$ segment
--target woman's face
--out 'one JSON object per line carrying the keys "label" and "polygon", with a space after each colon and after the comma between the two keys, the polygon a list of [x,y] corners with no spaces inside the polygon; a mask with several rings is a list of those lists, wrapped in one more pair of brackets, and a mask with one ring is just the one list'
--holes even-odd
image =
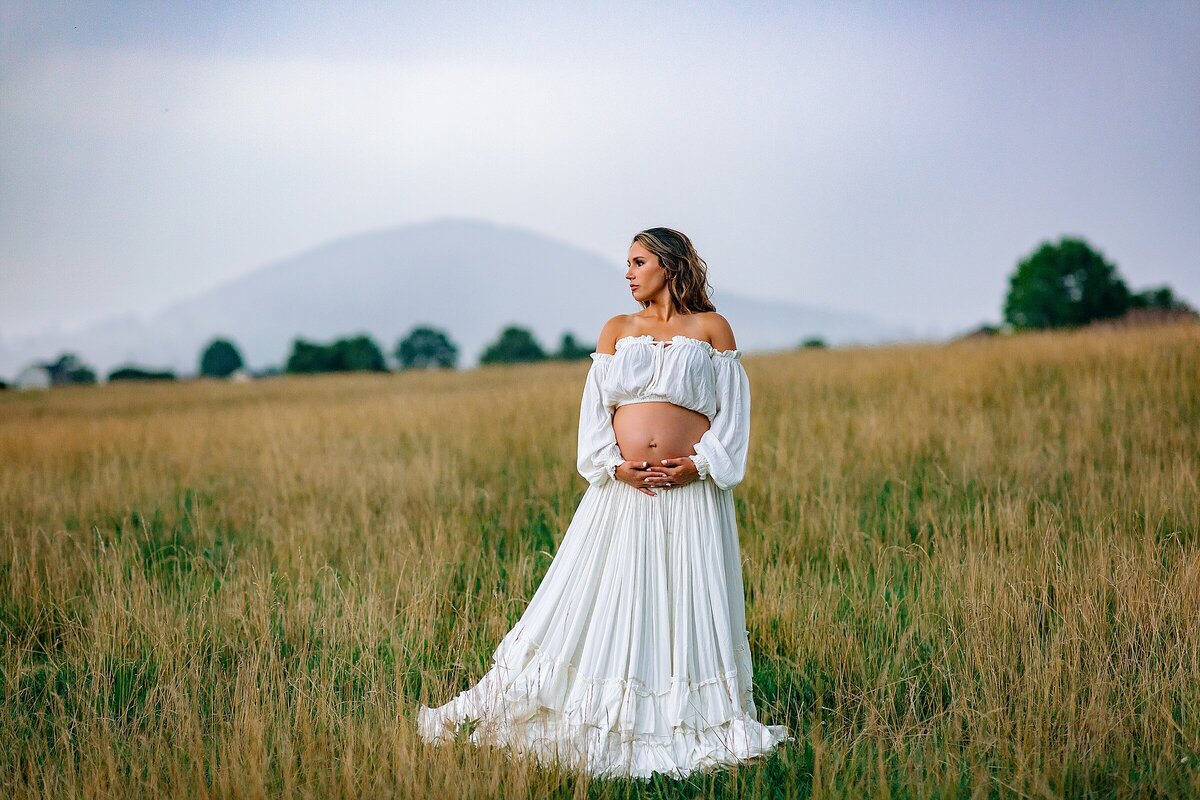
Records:
{"label": "woman's face", "polygon": [[657,256],[644,247],[641,243],[635,241],[629,248],[626,276],[634,300],[641,302],[648,301],[667,289],[667,279],[666,274]]}

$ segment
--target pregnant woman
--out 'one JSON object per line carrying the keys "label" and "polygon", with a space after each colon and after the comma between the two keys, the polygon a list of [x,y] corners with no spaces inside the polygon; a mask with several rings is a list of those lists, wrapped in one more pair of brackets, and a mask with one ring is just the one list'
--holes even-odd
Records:
{"label": "pregnant woman", "polygon": [[427,741],[443,741],[468,719],[476,723],[469,741],[504,746],[545,763],[556,760],[597,775],[647,778],[657,772],[681,778],[696,770],[756,757],[791,738],[784,726],[760,724],[752,697],[753,668],[745,622],[745,601],[732,488],[743,479],[749,440],[750,387],[729,325],[708,299],[706,266],[686,235],[666,227],[638,232],[629,248],[626,278],[642,312],[614,317],[602,328],[586,379],[580,412],[577,469],[589,483],[552,563],[522,616],[494,650],[492,667],[480,681],[441,707],[418,709],[418,732]]}

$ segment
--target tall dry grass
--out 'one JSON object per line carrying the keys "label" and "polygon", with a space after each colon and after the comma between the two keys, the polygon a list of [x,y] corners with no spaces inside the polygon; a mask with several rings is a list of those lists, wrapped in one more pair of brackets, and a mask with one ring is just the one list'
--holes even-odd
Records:
{"label": "tall dry grass", "polygon": [[442,703],[484,674],[493,648],[530,599],[586,486],[572,468],[583,363],[491,368],[468,373],[282,378],[247,384],[115,385],[0,395],[0,634],[3,638],[0,794],[7,797],[543,797],[990,797],[1200,797],[1200,327],[1185,324],[1146,330],[1044,334],[942,345],[794,352],[746,357],[754,400],[748,479],[736,491],[760,717],[789,726],[798,738],[765,760],[682,781],[595,781],[463,745],[427,747],[414,735],[415,706]]}

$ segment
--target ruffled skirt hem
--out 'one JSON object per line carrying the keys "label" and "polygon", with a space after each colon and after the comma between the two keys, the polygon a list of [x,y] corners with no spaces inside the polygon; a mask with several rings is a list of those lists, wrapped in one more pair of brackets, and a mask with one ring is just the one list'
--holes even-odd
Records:
{"label": "ruffled skirt hem", "polygon": [[545,764],[557,762],[598,776],[648,778],[657,773],[683,778],[691,772],[761,756],[791,737],[784,726],[759,723],[751,692],[753,669],[747,639],[739,547],[731,493],[705,480],[647,495],[622,482],[589,487],[542,582],[523,615],[494,650],[492,667],[480,681],[443,706],[418,708],[418,732],[425,741],[440,742],[454,737],[463,722],[475,721],[470,743],[505,747]]}
{"label": "ruffled skirt hem", "polygon": [[[625,734],[584,723],[571,722],[556,717],[549,710],[541,719],[517,724],[479,725],[466,738],[474,746],[506,747],[515,754],[531,757],[541,766],[564,766],[585,771],[595,777],[651,779],[656,773],[680,779],[695,772],[746,761],[767,754],[779,744],[794,740],[783,725],[764,725],[743,713],[714,727],[701,729],[678,727],[665,739],[653,735]],[[420,706],[418,710],[418,730],[425,741],[438,744],[454,737],[462,721],[449,720],[439,709]]]}

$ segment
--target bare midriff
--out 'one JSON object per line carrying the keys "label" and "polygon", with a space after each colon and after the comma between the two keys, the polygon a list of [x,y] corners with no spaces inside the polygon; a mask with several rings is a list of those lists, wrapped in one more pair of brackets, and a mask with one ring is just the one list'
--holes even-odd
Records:
{"label": "bare midriff", "polygon": [[615,410],[612,423],[618,446],[622,455],[626,460],[656,463],[668,458],[684,457],[695,454],[693,446],[710,427],[710,422],[704,414],[664,401],[627,404],[620,406]]}

